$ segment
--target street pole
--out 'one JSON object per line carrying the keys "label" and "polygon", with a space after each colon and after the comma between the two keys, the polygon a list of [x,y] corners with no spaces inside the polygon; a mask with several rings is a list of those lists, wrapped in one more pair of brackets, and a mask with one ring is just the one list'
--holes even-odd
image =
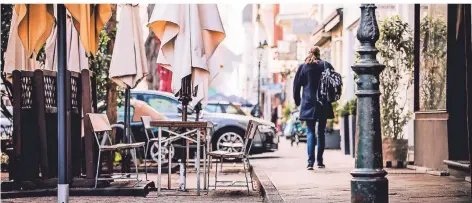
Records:
{"label": "street pole", "polygon": [[66,89],[67,79],[66,75],[67,67],[67,59],[66,34],[66,9],[64,4],[57,4],[57,28],[58,32],[57,39],[58,50],[57,85],[57,97],[58,131],[58,190],[57,195],[58,199],[58,203],[68,203],[69,191],[69,187],[67,175],[67,148],[66,143],[67,139],[66,138],[67,127],[66,123],[67,119],[71,112],[67,112],[65,99],[66,93]]}
{"label": "street pole", "polygon": [[258,116],[255,116],[259,118],[261,117],[260,113],[261,109],[259,108],[261,108],[260,104],[261,100],[260,90],[261,86],[261,67],[262,53],[261,55],[261,59],[259,60],[258,67],[258,89],[257,93],[258,95],[257,108],[256,115]]}
{"label": "street pole", "polygon": [[383,168],[380,116],[380,109],[379,98],[380,94],[379,87],[379,76],[385,67],[377,61],[376,56],[378,51],[374,45],[379,38],[379,31],[375,15],[376,6],[373,4],[361,4],[361,17],[357,37],[361,44],[357,51],[360,55],[360,60],[352,66],[353,71],[359,76],[356,82],[358,87],[356,94],[358,98],[357,115],[357,124],[356,128],[359,138],[355,163],[355,169],[351,171],[352,178],[351,183],[351,202],[356,203],[367,202],[384,203],[388,203],[388,181],[386,177],[387,173]]}

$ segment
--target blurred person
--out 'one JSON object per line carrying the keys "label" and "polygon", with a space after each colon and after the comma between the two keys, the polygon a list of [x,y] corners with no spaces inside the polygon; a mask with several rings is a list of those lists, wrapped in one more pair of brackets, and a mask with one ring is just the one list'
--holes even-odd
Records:
{"label": "blurred person", "polygon": [[[299,119],[302,121],[306,121],[307,141],[308,163],[307,169],[312,171],[315,161],[315,147],[318,143],[316,160],[318,168],[324,168],[323,159],[323,154],[325,147],[325,130],[327,119],[331,119],[334,118],[333,108],[330,102],[326,102],[319,99],[318,94],[320,81],[323,71],[328,68],[333,68],[329,62],[320,59],[320,48],[315,46],[316,47],[311,48],[305,61],[298,69],[294,81],[294,98],[296,106],[300,106],[300,112]],[[315,127],[318,122],[318,124],[315,132]],[[317,131],[316,140],[315,138],[315,133]],[[303,90],[302,95],[299,91]]]}

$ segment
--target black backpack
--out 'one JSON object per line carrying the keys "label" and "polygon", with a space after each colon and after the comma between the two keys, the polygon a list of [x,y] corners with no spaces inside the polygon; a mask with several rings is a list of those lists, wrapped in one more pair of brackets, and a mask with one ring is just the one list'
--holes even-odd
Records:
{"label": "black backpack", "polygon": [[318,89],[317,98],[318,102],[322,104],[325,103],[331,103],[336,101],[340,99],[342,92],[342,78],[340,74],[336,72],[335,71],[332,67],[328,68],[326,68],[326,63],[327,62],[323,61],[324,65],[324,69],[321,76]]}

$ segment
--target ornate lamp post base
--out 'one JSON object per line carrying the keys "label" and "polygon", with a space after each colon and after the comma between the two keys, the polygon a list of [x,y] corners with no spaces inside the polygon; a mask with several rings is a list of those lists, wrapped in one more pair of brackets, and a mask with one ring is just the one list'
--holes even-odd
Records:
{"label": "ornate lamp post base", "polygon": [[388,179],[384,177],[373,178],[371,177],[354,177],[351,181],[351,202],[360,203],[373,202],[384,203],[388,203]]}
{"label": "ornate lamp post base", "polygon": [[380,116],[379,91],[380,80],[379,76],[385,66],[379,63],[376,58],[377,50],[374,43],[379,39],[379,31],[375,15],[376,6],[373,4],[361,4],[361,17],[357,37],[361,44],[358,50],[360,56],[360,60],[352,68],[358,76],[356,97],[358,97],[356,133],[359,138],[358,142],[355,169],[350,173],[353,177],[351,181],[351,203],[388,203],[388,180],[384,177],[388,174],[383,168]]}

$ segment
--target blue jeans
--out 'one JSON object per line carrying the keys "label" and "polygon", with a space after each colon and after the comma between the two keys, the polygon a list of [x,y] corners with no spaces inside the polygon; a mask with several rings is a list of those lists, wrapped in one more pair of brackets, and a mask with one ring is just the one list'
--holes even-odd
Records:
{"label": "blue jeans", "polygon": [[318,119],[317,135],[315,140],[315,132],[316,120],[312,120],[306,121],[307,128],[307,142],[308,160],[308,164],[313,165],[315,162],[315,147],[318,143],[317,151],[317,155],[316,157],[318,165],[324,164],[323,163],[323,154],[325,147],[325,131],[327,119]]}

